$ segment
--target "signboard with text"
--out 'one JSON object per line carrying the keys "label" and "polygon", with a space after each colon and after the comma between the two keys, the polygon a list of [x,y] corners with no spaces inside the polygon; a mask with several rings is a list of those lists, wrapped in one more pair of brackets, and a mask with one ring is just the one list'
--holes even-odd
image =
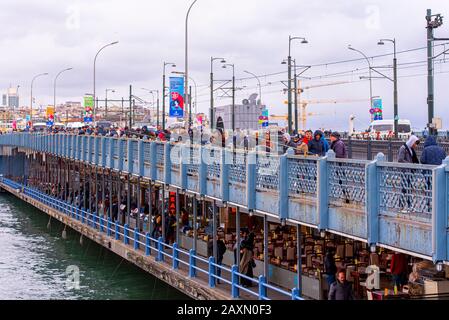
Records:
{"label": "signboard with text", "polygon": [[170,98],[169,117],[175,117],[179,118],[184,117],[184,77],[170,77]]}

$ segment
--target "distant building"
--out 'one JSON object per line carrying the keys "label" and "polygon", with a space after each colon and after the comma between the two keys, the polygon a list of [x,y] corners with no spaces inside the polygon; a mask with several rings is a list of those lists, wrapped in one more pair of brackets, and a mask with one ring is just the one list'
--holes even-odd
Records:
{"label": "distant building", "polygon": [[10,87],[7,91],[7,93],[2,95],[2,105],[7,107],[14,108],[14,109],[19,107],[19,98],[17,88],[12,88]]}
{"label": "distant building", "polygon": [[[235,129],[245,130],[243,129],[257,130],[261,128],[261,125],[259,123],[259,118],[262,114],[262,112],[266,109],[265,105],[258,104],[257,98],[258,94],[252,94],[248,99],[244,99],[241,104],[235,104]],[[215,108],[214,117],[215,115],[214,124],[214,128],[222,128],[226,130],[232,129],[232,104],[230,105],[220,106]]]}

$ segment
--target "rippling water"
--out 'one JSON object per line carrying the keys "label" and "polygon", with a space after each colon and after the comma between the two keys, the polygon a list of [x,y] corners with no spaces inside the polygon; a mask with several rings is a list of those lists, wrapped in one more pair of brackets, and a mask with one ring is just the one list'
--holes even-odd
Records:
{"label": "rippling water", "polygon": [[[63,225],[55,220],[51,219],[51,229],[47,229],[49,217],[33,207],[9,194],[4,193],[0,195],[0,299],[151,299],[188,299],[185,295],[93,242],[85,238],[80,246],[80,235],[67,227],[67,240],[62,239]],[[73,282],[67,282],[68,276],[66,272],[69,266],[74,266],[79,269],[79,289],[67,286]]]}

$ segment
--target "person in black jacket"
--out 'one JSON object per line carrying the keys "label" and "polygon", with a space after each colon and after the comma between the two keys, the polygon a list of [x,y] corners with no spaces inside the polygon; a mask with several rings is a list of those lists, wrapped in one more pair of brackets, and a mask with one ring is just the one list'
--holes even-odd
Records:
{"label": "person in black jacket", "polygon": [[319,130],[316,130],[314,134],[314,138],[308,142],[308,150],[310,154],[320,156],[324,156],[325,154],[325,150],[323,141],[320,139],[323,137],[323,133]]}
{"label": "person in black jacket", "polygon": [[325,269],[325,273],[327,276],[327,282],[330,288],[331,285],[336,281],[336,277],[335,277],[337,270],[336,263],[335,265],[334,253],[332,249],[329,249],[326,254],[324,263]]}
{"label": "person in black jacket", "polygon": [[353,290],[352,289],[352,285],[348,282],[346,280],[346,271],[341,269],[338,273],[337,281],[334,282],[330,287],[328,298],[328,300],[354,300]]}
{"label": "person in black jacket", "polygon": [[[220,236],[216,235],[217,255],[216,260],[216,264],[221,266],[222,264],[223,259],[224,255],[225,254],[227,249],[225,244],[223,240],[218,237]],[[212,240],[208,242],[208,256],[213,256],[213,242]],[[217,266],[216,271],[216,275],[221,278],[221,268]],[[219,279],[217,279],[217,283],[219,284],[221,283]]]}

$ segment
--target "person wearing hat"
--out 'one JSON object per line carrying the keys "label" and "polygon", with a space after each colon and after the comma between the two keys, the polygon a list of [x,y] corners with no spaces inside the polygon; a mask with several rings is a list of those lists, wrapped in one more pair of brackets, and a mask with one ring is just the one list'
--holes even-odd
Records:
{"label": "person wearing hat", "polygon": [[338,132],[332,132],[330,137],[331,143],[330,149],[334,151],[336,155],[336,158],[346,158],[348,157],[345,143],[340,139],[340,133]]}
{"label": "person wearing hat", "polygon": [[293,142],[291,137],[288,133],[284,133],[282,136],[284,145],[283,146],[283,150],[285,154],[289,148],[291,148],[296,149],[297,145],[297,144]]}
{"label": "person wearing hat", "polygon": [[398,153],[398,162],[403,163],[414,163],[419,164],[419,160],[416,153],[415,149],[416,149],[420,142],[419,138],[418,138],[414,135],[412,135],[406,143],[405,143],[399,148]]}

